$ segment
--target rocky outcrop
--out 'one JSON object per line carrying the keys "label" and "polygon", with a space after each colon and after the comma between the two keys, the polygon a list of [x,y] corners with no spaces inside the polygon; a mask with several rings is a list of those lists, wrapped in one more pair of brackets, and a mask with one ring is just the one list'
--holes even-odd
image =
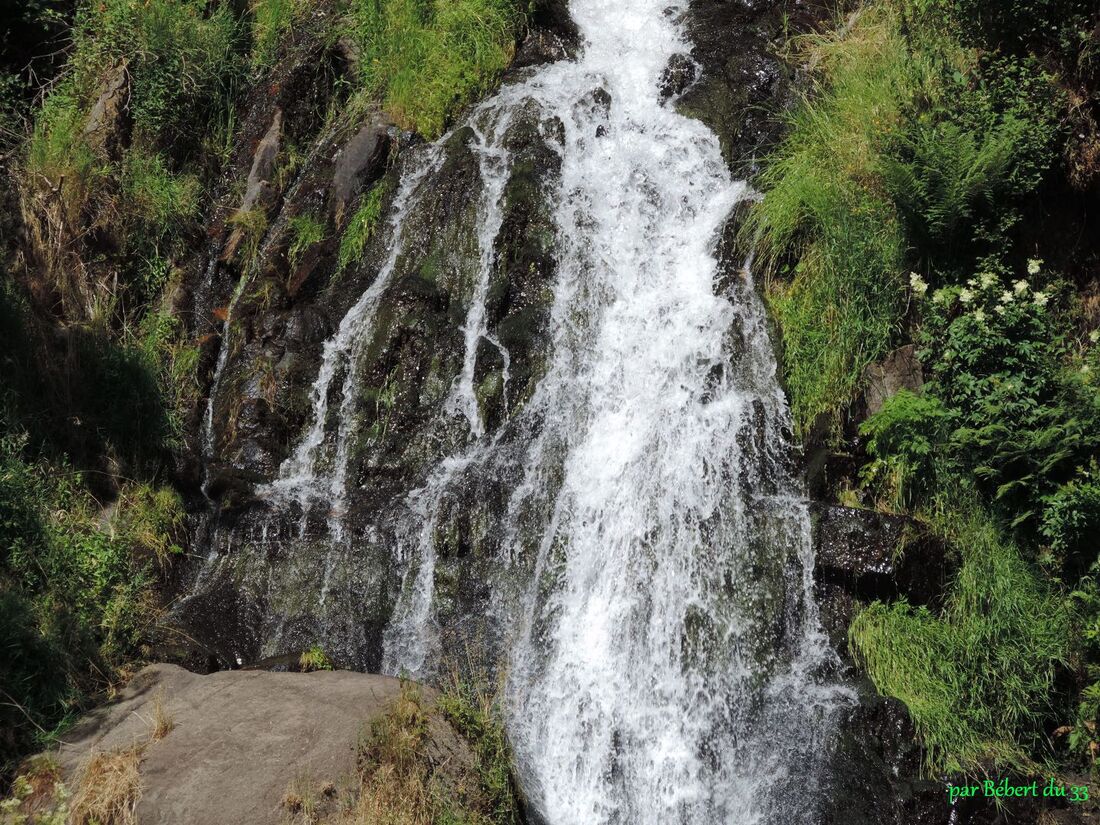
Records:
{"label": "rocky outcrop", "polygon": [[258,210],[263,213],[275,202],[277,195],[276,186],[273,182],[282,134],[283,113],[277,108],[266,132],[256,147],[244,194],[234,216],[238,223],[233,228],[222,252],[222,261],[227,262],[234,258],[246,236],[257,231],[258,227],[247,219]]}
{"label": "rocky outcrop", "polygon": [[130,89],[128,66],[127,61],[123,60],[116,65],[102,85],[96,101],[86,119],[83,131],[84,140],[91,149],[112,158],[116,157],[127,141],[130,126],[128,108]]}
{"label": "rocky outcrop", "polygon": [[348,203],[363,190],[366,185],[378,179],[385,168],[386,156],[391,146],[391,133],[394,128],[388,117],[381,113],[376,113],[368,119],[342,148],[335,162],[330,190],[330,206],[335,215],[336,224],[341,226]]}
{"label": "rocky outcrop", "polygon": [[[313,792],[319,822],[327,811],[335,811],[338,792],[346,804],[357,788],[357,744],[362,732],[370,729],[371,722],[388,713],[402,695],[402,683],[394,678],[350,672],[276,673],[257,671],[226,671],[202,677],[171,665],[153,665],[139,672],[115,701],[89,714],[67,733],[56,755],[69,788],[78,787],[83,767],[92,754],[134,747],[142,748],[139,770],[142,789],[136,806],[136,820],[144,825],[278,825],[287,821],[295,798]],[[429,688],[417,689],[428,716],[428,733],[423,751],[443,773],[443,784],[455,788],[477,788],[475,758],[468,745],[433,708],[437,694]]]}
{"label": "rocky outcrop", "polygon": [[915,345],[909,344],[894,350],[878,361],[867,366],[863,371],[861,383],[864,388],[863,401],[867,416],[873,415],[882,409],[885,401],[903,389],[913,392],[919,391],[924,383],[922,367],[916,355]]}

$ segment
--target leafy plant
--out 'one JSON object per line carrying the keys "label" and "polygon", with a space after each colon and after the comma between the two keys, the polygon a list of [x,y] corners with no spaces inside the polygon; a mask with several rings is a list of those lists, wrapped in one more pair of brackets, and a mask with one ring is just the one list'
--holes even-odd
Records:
{"label": "leafy plant", "polygon": [[301,672],[330,671],[334,669],[331,661],[328,656],[320,646],[315,644],[301,654],[299,662]]}
{"label": "leafy plant", "polygon": [[880,411],[866,420],[860,427],[860,434],[868,437],[867,450],[873,460],[862,470],[865,484],[884,485],[891,491],[893,507],[899,511],[921,500],[937,488],[937,454],[950,429],[951,415],[935,397],[916,395],[906,389],[886,400]]}

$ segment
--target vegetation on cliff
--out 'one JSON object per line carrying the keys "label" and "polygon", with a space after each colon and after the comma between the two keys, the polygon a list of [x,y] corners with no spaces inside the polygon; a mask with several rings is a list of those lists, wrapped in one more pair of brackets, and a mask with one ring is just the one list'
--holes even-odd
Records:
{"label": "vegetation on cliff", "polygon": [[[527,6],[507,0],[422,3],[405,0],[257,0],[247,4],[193,0],[33,0],[1,32],[10,46],[0,67],[1,152],[11,173],[0,188],[4,208],[0,330],[8,343],[0,405],[0,687],[0,774],[114,680],[125,663],[153,655],[160,640],[161,592],[173,559],[187,546],[186,500],[200,497],[194,481],[181,471],[210,373],[209,335],[198,327],[189,303],[212,226],[225,219],[226,180],[247,171],[252,147],[242,146],[242,125],[252,104],[270,92],[303,37],[347,58],[344,70],[329,74],[332,121],[383,108],[398,125],[430,138],[439,134],[463,105],[492,86],[511,59]],[[385,187],[380,183],[362,200],[339,249],[342,268],[359,255],[381,217]],[[291,261],[330,235],[327,223],[307,212],[292,220]],[[301,147],[291,142],[278,158],[280,182],[300,164]]]}
{"label": "vegetation on cliff", "polygon": [[[765,195],[744,230],[763,252],[769,301],[782,328],[783,360],[796,424],[806,438],[863,445],[862,469],[845,496],[923,520],[957,549],[958,572],[940,606],[873,603],[857,616],[850,633],[853,652],[881,691],[905,701],[926,747],[929,771],[980,773],[996,765],[1028,771],[1049,760],[1097,762],[1097,546],[1100,529],[1100,396],[1095,295],[1100,257],[1086,203],[1100,185],[1100,21],[1092,4],[1068,0],[868,0],[829,32],[797,39],[790,53],[808,77],[808,92],[789,115],[789,133],[775,150],[761,180]],[[860,425],[864,370],[892,347],[914,342],[927,381],[918,393],[900,391]]]}

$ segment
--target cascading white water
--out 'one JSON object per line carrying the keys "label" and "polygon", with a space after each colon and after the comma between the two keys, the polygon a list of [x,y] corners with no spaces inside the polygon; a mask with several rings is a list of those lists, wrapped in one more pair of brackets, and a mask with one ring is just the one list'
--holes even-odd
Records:
{"label": "cascading white water", "polygon": [[[515,113],[534,110],[562,128],[551,140],[562,161],[555,203],[558,269],[545,374],[517,417],[529,439],[505,514],[492,527],[501,567],[523,572],[524,586],[495,594],[496,617],[511,645],[507,666],[508,724],[527,794],[550,825],[746,825],[811,821],[815,771],[826,749],[839,689],[818,683],[831,655],[818,626],[811,593],[813,563],[806,503],[787,466],[786,413],[763,311],[747,275],[718,290],[717,238],[734,205],[749,194],[744,184],[731,180],[714,134],[660,101],[657,84],[670,56],[687,50],[668,0],[572,0],[571,13],[586,41],[579,59],[545,66],[476,107],[468,119],[480,163],[479,270],[463,329],[465,357],[443,413],[466,418],[470,441],[436,467],[395,517],[397,554],[407,573],[385,639],[386,669],[427,674],[440,653],[433,605],[436,528],[452,487],[498,466],[501,433],[486,432],[473,387],[479,341],[486,340],[505,353],[487,328],[485,303],[510,159],[503,140]],[[402,248],[401,223],[438,167],[442,141],[406,179],[394,207],[389,260],[326,346],[313,394],[314,420],[271,491],[338,503],[333,535],[342,539],[338,505],[346,493],[357,356]],[[340,379],[342,404],[333,425],[329,403]]]}

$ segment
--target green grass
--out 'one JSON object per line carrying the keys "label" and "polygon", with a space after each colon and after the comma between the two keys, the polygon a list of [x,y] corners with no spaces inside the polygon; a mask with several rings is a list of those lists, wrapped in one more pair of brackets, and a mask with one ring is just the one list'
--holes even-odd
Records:
{"label": "green grass", "polygon": [[520,16],[513,0],[354,0],[356,32],[362,47],[362,82],[369,95],[381,100],[385,109],[398,124],[432,139],[442,133],[455,109],[491,87],[512,59]]}
{"label": "green grass", "polygon": [[889,2],[869,5],[848,33],[808,37],[796,43],[801,56],[816,68],[815,86],[789,116],[788,135],[770,158],[760,182],[764,197],[752,212],[744,231],[757,250],[767,276],[769,301],[782,328],[785,374],[796,425],[804,433],[820,413],[836,414],[854,394],[863,368],[886,350],[898,326],[905,299],[902,265],[906,241],[891,203],[879,185],[877,159],[885,136],[900,128],[903,104],[921,84],[921,65],[915,65],[899,29],[898,15]]}
{"label": "green grass", "polygon": [[494,825],[513,825],[521,820],[512,785],[512,755],[505,734],[498,690],[494,690],[484,679],[463,679],[453,674],[450,684],[439,699],[439,707],[445,718],[471,743],[476,759],[477,771],[487,803],[487,820]]}
{"label": "green grass", "polygon": [[938,520],[938,526],[959,549],[962,564],[950,589],[942,616],[903,602],[870,604],[857,615],[849,631],[851,648],[880,692],[898,698],[906,704],[925,749],[925,771],[930,775],[944,772],[977,774],[998,768],[1036,772],[1036,759],[1051,753],[1042,731],[1045,723],[1058,716],[1051,704],[1057,671],[1071,659],[1071,612],[1021,555],[1017,547],[1003,539],[990,519],[974,505],[960,509],[957,502],[968,500],[964,494]]}
{"label": "green grass", "polygon": [[302,6],[301,0],[253,0],[250,7],[252,15],[252,47],[250,60],[254,71],[262,70],[271,66],[277,58],[279,46],[291,28],[295,18]]}
{"label": "green grass", "polygon": [[343,271],[350,265],[360,259],[368,242],[378,227],[382,214],[386,188],[385,183],[381,182],[374,185],[363,198],[360,205],[348,223],[341,238],[338,255],[338,271]]}
{"label": "green grass", "polygon": [[295,265],[309,248],[323,240],[325,236],[325,224],[313,215],[303,214],[293,218],[290,222],[291,241],[288,252],[289,259]]}

